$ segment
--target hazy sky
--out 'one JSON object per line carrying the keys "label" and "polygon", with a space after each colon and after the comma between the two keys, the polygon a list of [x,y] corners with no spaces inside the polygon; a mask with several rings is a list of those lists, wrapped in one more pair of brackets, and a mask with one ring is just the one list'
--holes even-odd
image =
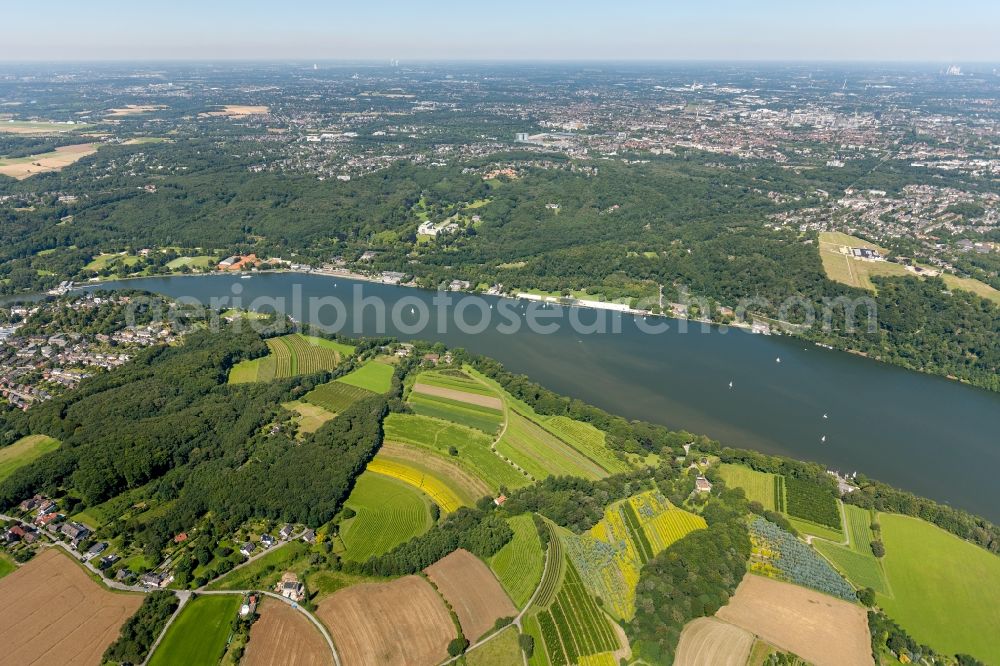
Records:
{"label": "hazy sky", "polygon": [[376,0],[312,0],[168,0],[162,3],[139,0],[42,0],[3,3],[0,60],[137,59],[654,59],[778,59],[968,61],[1000,61],[1000,2],[983,0],[928,2],[921,0],[741,0],[603,0],[504,0],[500,1]]}

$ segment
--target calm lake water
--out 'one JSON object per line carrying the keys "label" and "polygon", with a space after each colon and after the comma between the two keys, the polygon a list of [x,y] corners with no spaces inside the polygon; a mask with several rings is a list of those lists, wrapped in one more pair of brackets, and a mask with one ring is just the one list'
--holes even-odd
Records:
{"label": "calm lake water", "polygon": [[[702,332],[700,325],[689,325],[688,334],[679,333],[677,320],[655,320],[670,325],[665,333],[651,334],[639,330],[644,323],[631,316],[549,306],[549,318],[560,325],[556,333],[540,334],[524,328],[512,335],[498,331],[500,299],[481,296],[498,309],[488,311],[495,321],[481,333],[462,333],[453,324],[440,334],[434,328],[433,292],[324,276],[283,273],[256,275],[249,279],[223,275],[139,279],[101,285],[146,290],[172,297],[190,297],[207,304],[213,298],[233,297],[236,290],[244,308],[257,299],[275,299],[273,304],[256,304],[265,310],[275,309],[309,322],[308,308],[295,311],[294,302],[316,297],[334,297],[345,303],[346,319],[328,307],[312,324],[346,323],[343,334],[378,334],[374,307],[355,317],[357,291],[396,306],[404,327],[414,324],[422,307],[432,312],[432,324],[418,334],[393,328],[390,316],[385,333],[400,338],[434,340],[496,358],[512,371],[525,374],[558,393],[574,396],[614,413],[708,435],[730,445],[820,462],[845,472],[858,471],[916,493],[958,506],[1000,522],[1000,515],[1000,395],[783,337],[754,335],[738,330]],[[584,334],[568,326],[570,316],[591,324],[597,316],[617,319],[622,332]],[[466,296],[452,294],[456,304],[445,310],[450,320]],[[466,322],[479,322],[479,309],[466,306]],[[503,307],[526,307],[523,303],[506,301]]]}

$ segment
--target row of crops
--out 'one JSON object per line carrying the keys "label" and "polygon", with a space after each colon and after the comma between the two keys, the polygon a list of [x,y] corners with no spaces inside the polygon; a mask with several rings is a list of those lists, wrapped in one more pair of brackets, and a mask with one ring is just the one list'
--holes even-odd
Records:
{"label": "row of crops", "polygon": [[785,495],[787,502],[787,513],[791,516],[803,519],[839,530],[841,529],[841,521],[835,494],[830,487],[811,480],[788,476],[785,480]]}
{"label": "row of crops", "polygon": [[751,571],[780,580],[812,588],[849,601],[854,601],[856,597],[854,590],[828,563],[808,546],[789,533],[763,518],[758,516],[749,525],[753,548],[750,565]]}
{"label": "row of crops", "polygon": [[563,583],[548,609],[540,611],[537,616],[546,650],[553,665],[578,664],[581,656],[610,652],[618,649],[618,643],[611,625],[588,592],[571,562],[566,562]]}
{"label": "row of crops", "polygon": [[563,416],[552,416],[540,421],[544,428],[586,456],[612,474],[628,471],[629,467],[626,463],[616,457],[606,444],[606,434],[592,425]]}
{"label": "row of crops", "polygon": [[355,402],[362,399],[373,395],[370,391],[334,380],[318,386],[304,396],[305,401],[316,405],[336,414],[342,412]]}

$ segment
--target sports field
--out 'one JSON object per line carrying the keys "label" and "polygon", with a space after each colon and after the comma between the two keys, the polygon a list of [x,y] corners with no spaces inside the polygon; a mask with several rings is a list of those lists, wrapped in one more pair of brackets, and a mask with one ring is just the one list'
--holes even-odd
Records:
{"label": "sports field", "polygon": [[878,517],[886,552],[883,563],[891,589],[891,595],[878,594],[878,602],[913,638],[944,654],[967,653],[987,663],[1000,663],[1000,642],[996,639],[1000,622],[1000,558],[931,524],[916,518],[894,514],[880,513]]}
{"label": "sports field", "polygon": [[381,554],[429,529],[431,524],[428,502],[422,493],[401,481],[377,473],[367,472],[359,476],[345,505],[356,512],[356,516],[344,522],[341,528],[341,537],[346,547],[345,558],[356,561],[366,561],[369,557]]}
{"label": "sports field", "polygon": [[338,379],[340,382],[380,394],[388,391],[391,386],[391,381],[395,368],[390,365],[377,361],[369,361],[360,368]]}
{"label": "sports field", "polygon": [[45,454],[55,450],[59,447],[59,441],[44,435],[30,435],[20,439],[9,446],[0,449],[0,482],[8,477],[17,469],[30,463]]}
{"label": "sports field", "polygon": [[490,566],[517,607],[522,608],[530,598],[539,583],[542,573],[544,556],[538,534],[533,520],[529,514],[526,514],[507,519],[514,533],[514,538],[489,559]]}
{"label": "sports field", "polygon": [[743,488],[749,501],[759,502],[765,509],[773,511],[785,511],[784,492],[782,477],[778,475],[757,471],[742,465],[722,463],[719,467],[719,473],[729,488],[738,487]]}
{"label": "sports field", "polygon": [[232,620],[236,618],[241,600],[240,595],[204,595],[190,601],[170,626],[149,662],[150,666],[168,666],[179,664],[190,666],[215,666],[222,657],[231,628]]}
{"label": "sports field", "polygon": [[[386,418],[384,424],[386,441],[402,443],[418,447],[444,457],[478,477],[491,489],[495,491],[502,485],[512,489],[526,485],[531,482],[522,474],[490,450],[491,438],[481,431],[438,419],[414,414],[394,414]],[[457,455],[452,455],[451,450],[457,451]]]}

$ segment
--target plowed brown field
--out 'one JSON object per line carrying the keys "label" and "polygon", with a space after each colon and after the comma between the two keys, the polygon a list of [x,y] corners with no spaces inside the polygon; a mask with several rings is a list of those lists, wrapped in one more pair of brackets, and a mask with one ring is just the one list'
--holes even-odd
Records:
{"label": "plowed brown field", "polygon": [[265,599],[259,607],[260,618],[253,625],[246,651],[240,663],[243,666],[272,666],[279,663],[285,666],[332,666],[333,658],[326,641],[314,625],[301,613],[286,603],[272,599]]}
{"label": "plowed brown field", "polygon": [[493,627],[496,620],[501,617],[517,615],[517,610],[489,568],[480,560],[464,549],[458,549],[424,570],[454,609],[458,617],[464,633],[470,641],[475,642],[487,631]]}
{"label": "plowed brown field", "polygon": [[0,635],[3,644],[0,663],[24,666],[58,664],[62,666],[99,664],[104,650],[118,637],[121,625],[139,608],[143,595],[111,592],[101,587],[66,555],[53,548],[41,553],[28,563],[0,581]]}
{"label": "plowed brown field", "polygon": [[448,611],[435,590],[419,576],[408,576],[388,583],[362,584],[338,591],[320,603],[316,614],[329,629],[343,664],[353,666],[431,666],[447,659],[447,644],[457,633]]}

